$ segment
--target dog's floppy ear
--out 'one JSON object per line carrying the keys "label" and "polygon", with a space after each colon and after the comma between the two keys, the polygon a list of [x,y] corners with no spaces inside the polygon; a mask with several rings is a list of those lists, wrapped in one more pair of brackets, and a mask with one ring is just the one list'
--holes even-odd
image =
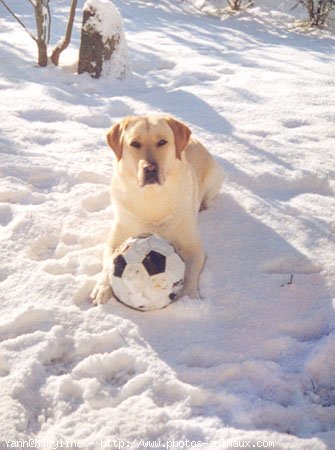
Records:
{"label": "dog's floppy ear", "polygon": [[191,130],[183,123],[170,116],[167,116],[167,121],[172,130],[174,134],[176,151],[176,155],[178,159],[181,159],[181,155],[183,150],[184,150],[188,143],[191,135]]}
{"label": "dog's floppy ear", "polygon": [[109,145],[114,152],[116,156],[118,161],[121,159],[122,155],[122,146],[123,148],[122,136],[123,132],[126,128],[129,123],[131,118],[129,117],[128,117],[124,119],[119,123],[114,124],[110,129],[107,134],[107,141]]}

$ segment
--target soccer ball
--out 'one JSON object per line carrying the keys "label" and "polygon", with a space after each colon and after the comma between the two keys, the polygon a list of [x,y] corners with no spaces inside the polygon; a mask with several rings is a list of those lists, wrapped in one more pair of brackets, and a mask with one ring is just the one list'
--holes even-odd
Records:
{"label": "soccer ball", "polygon": [[137,310],[146,311],[163,308],[176,299],[183,285],[184,274],[185,270],[185,264],[171,243],[157,235],[148,235],[142,237],[130,238],[122,244],[112,257],[109,264],[109,272],[110,284],[117,299],[129,306]]}

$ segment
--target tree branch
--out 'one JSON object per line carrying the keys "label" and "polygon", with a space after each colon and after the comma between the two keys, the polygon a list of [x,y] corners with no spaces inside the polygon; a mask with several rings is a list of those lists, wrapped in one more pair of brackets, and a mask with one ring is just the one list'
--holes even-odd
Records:
{"label": "tree branch", "polygon": [[48,33],[46,42],[49,44],[50,39],[51,27],[51,16],[49,0],[45,0],[44,5],[44,6],[47,10],[48,20]]}
{"label": "tree branch", "polygon": [[59,63],[59,59],[61,52],[67,48],[70,42],[72,33],[73,24],[75,16],[76,11],[77,3],[78,0],[72,0],[67,27],[66,31],[65,36],[63,39],[58,42],[52,53],[51,58],[52,61],[57,67]]}
{"label": "tree branch", "polygon": [[7,10],[14,18],[25,30],[34,41],[37,42],[37,38],[29,31],[25,25],[16,15],[8,6],[4,1],[5,0],[0,0],[0,1]]}

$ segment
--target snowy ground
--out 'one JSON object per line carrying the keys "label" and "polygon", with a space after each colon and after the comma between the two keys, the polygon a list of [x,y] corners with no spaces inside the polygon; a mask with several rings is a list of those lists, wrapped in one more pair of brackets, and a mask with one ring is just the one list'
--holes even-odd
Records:
{"label": "snowy ground", "polygon": [[[1,396],[0,449],[9,447],[4,440],[37,439],[51,447],[58,440],[80,442],[86,450],[96,450],[114,438],[137,449],[156,442],[158,448],[185,448],[191,441],[214,442],[217,449],[245,441],[252,447],[281,449],[322,450],[335,448],[335,337],[334,333],[335,259],[334,69],[335,39],[329,34],[298,34],[288,30],[285,10],[271,12],[264,5],[224,20],[206,16],[185,14],[185,2],[128,0],[115,2],[123,15],[133,76],[122,82],[78,76],[63,68],[35,68],[35,44],[1,7],[0,46],[0,221],[1,245],[0,290],[2,311],[0,319],[1,350],[0,357]],[[100,270],[102,245],[112,219],[107,186],[112,172],[112,156],[105,143],[106,128],[126,115],[168,111],[186,122],[216,156],[226,173],[226,183],[213,207],[199,216],[208,259],[201,278],[202,301],[182,300],[161,311],[140,314],[114,302],[93,308],[88,295]],[[55,6],[54,41],[62,34],[68,2],[59,0]],[[22,16],[29,24],[29,2],[21,2]],[[79,13],[73,45],[78,45],[80,22]]]}

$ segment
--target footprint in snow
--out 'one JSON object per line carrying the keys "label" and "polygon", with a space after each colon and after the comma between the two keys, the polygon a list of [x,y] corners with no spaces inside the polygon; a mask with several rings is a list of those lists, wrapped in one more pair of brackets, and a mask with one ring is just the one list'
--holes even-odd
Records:
{"label": "footprint in snow", "polygon": [[178,363],[183,365],[189,368],[214,369],[222,363],[223,355],[221,351],[217,350],[213,350],[204,346],[195,345],[190,347],[187,351],[181,352],[178,358]]}
{"label": "footprint in snow", "polygon": [[6,280],[9,276],[11,272],[9,269],[10,268],[5,267],[1,267],[0,270],[0,283]]}
{"label": "footprint in snow", "polygon": [[76,339],[75,350],[76,354],[82,358],[91,356],[95,354],[100,354],[109,353],[114,351],[125,346],[125,340],[120,333],[116,328],[98,333],[81,332],[77,334]]}
{"label": "footprint in snow", "polygon": [[270,274],[278,274],[282,275],[293,274],[301,274],[306,275],[320,273],[321,271],[321,267],[314,264],[303,256],[291,256],[287,256],[279,257],[266,261],[261,268],[263,272]]}
{"label": "footprint in snow", "polygon": [[56,250],[59,243],[59,236],[54,235],[50,234],[50,235],[43,236],[35,240],[28,250],[27,253],[32,260],[39,261],[50,259],[57,259]]}
{"label": "footprint in snow", "polygon": [[278,199],[286,201],[303,194],[316,194],[324,196],[333,196],[333,190],[328,180],[320,178],[314,174],[306,172],[302,174],[299,178],[291,179],[285,179],[285,183],[282,177],[270,173],[259,176],[253,180],[253,190],[256,194],[274,196]]}
{"label": "footprint in snow", "polygon": [[87,196],[83,198],[82,202],[82,206],[86,211],[91,213],[95,212],[100,211],[107,208],[110,204],[110,195],[108,190],[104,190],[96,194]]}
{"label": "footprint in snow", "polygon": [[299,128],[301,127],[310,125],[311,124],[307,121],[300,120],[294,119],[288,119],[290,120],[283,121],[282,124],[285,128],[293,129],[294,128]]}
{"label": "footprint in snow", "polygon": [[[12,181],[4,180],[0,194],[0,202],[7,203],[25,205],[38,205],[44,203],[46,200],[46,196],[42,194],[34,193],[23,185],[18,183],[14,184]],[[10,214],[7,209],[7,216],[4,212],[4,221],[10,217]]]}
{"label": "footprint in snow", "polygon": [[5,227],[11,222],[13,218],[13,214],[12,209],[10,206],[4,205],[0,205],[0,226]]}
{"label": "footprint in snow", "polygon": [[45,109],[31,109],[24,111],[23,111],[19,114],[21,118],[22,118],[30,122],[44,122],[46,123],[61,122],[66,120],[66,116],[62,113],[58,111],[51,110]]}
{"label": "footprint in snow", "polygon": [[10,318],[3,319],[0,323],[0,332],[1,340],[9,339],[18,337],[22,335],[29,334],[41,329],[44,330],[49,329],[51,325],[50,322],[50,311],[39,309],[27,308],[25,311],[17,313],[17,314]]}
{"label": "footprint in snow", "polygon": [[95,172],[85,171],[86,170],[79,172],[74,175],[74,181],[79,184],[83,183],[100,184],[105,185],[109,185],[110,181],[110,177]]}
{"label": "footprint in snow", "polygon": [[[32,260],[37,261],[53,260],[53,261],[61,259],[65,256],[76,251],[80,250],[82,248],[80,243],[78,243],[78,237],[69,233],[61,234],[55,230],[49,232],[49,234],[44,235],[34,240],[28,249],[27,254]],[[63,273],[71,272],[69,270]]]}
{"label": "footprint in snow", "polygon": [[41,136],[39,133],[38,135],[34,137],[31,139],[30,140],[34,146],[35,143],[41,146],[46,146],[51,144],[54,143],[54,139],[50,137],[45,136]]}
{"label": "footprint in snow", "polygon": [[61,275],[65,275],[74,272],[73,268],[69,267],[68,263],[63,265],[58,262],[59,261],[51,260],[53,261],[47,263],[43,268],[44,271],[49,274],[57,276]]}
{"label": "footprint in snow", "polygon": [[220,77],[213,73],[208,72],[204,71],[206,72],[196,72],[184,73],[177,77],[176,80],[170,82],[169,84],[170,88],[175,88],[183,86],[189,86],[198,85],[200,81],[203,85],[210,82],[217,81]]}
{"label": "footprint in snow", "polygon": [[10,371],[10,367],[8,362],[2,354],[0,357],[0,377],[4,377],[8,375],[9,375]]}
{"label": "footprint in snow", "polygon": [[62,178],[64,178],[65,174],[61,172],[57,173],[57,172],[41,166],[29,167],[21,166],[23,167],[16,167],[14,170],[14,176],[17,176],[24,180],[27,183],[31,185],[37,190],[41,191],[53,189],[60,184]]}
{"label": "footprint in snow", "polygon": [[92,128],[108,128],[111,124],[109,117],[106,115],[93,114],[95,115],[90,115],[76,116],[76,121],[85,125]]}
{"label": "footprint in snow", "polygon": [[67,183],[67,175],[62,172],[57,172],[41,166],[23,166],[18,165],[6,167],[7,177],[3,179],[0,194],[0,202],[18,204],[29,205],[27,204],[38,205],[43,203],[48,200],[47,194],[57,188],[62,191]]}
{"label": "footprint in snow", "polygon": [[224,68],[219,71],[224,74],[232,75],[236,73],[236,70],[228,68]]}
{"label": "footprint in snow", "polygon": [[141,393],[146,390],[152,381],[150,376],[144,373],[147,367],[144,362],[134,355],[126,348],[121,348],[109,353],[98,354],[89,356],[82,361],[73,369],[72,374],[73,379],[77,381],[85,380],[83,398],[89,403],[92,408],[97,409],[108,407],[114,407],[118,405],[127,398]]}
{"label": "footprint in snow", "polygon": [[265,138],[270,135],[270,133],[266,131],[262,130],[251,130],[250,129],[249,134],[253,134],[252,135],[260,137]]}
{"label": "footprint in snow", "polygon": [[[134,109],[131,107],[126,103],[120,100],[115,99],[110,102],[108,109],[106,113],[106,116],[111,117],[117,117],[117,118],[125,116],[134,114]],[[110,122],[108,126],[110,126],[112,122]]]}

